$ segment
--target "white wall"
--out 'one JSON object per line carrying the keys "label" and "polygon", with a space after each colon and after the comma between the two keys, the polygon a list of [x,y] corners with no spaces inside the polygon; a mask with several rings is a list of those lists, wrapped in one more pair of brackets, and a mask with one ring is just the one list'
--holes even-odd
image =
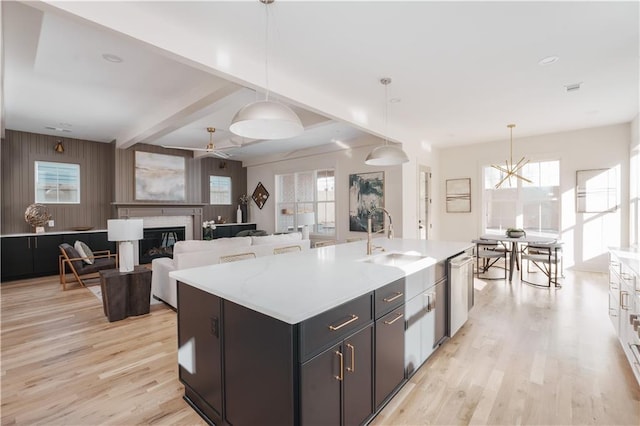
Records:
{"label": "white wall", "polygon": [[[627,123],[616,125],[522,138],[514,134],[513,147],[513,157],[515,162],[523,156],[532,161],[559,159],[561,171],[560,181],[561,191],[561,238],[564,243],[565,267],[573,266],[580,270],[607,271],[607,246],[628,245],[629,235],[629,151],[631,135],[631,124]],[[455,147],[441,150],[439,179],[440,195],[438,199],[441,226],[440,239],[469,241],[482,235],[481,166],[505,162],[509,154],[509,138],[502,141]],[[619,209],[611,213],[575,213],[575,183],[577,170],[608,168],[618,167],[620,187]],[[444,193],[446,179],[471,178],[471,189],[472,213],[445,213]]]}
{"label": "white wall", "polygon": [[629,192],[630,205],[629,212],[629,245],[636,247],[640,247],[640,115],[637,115],[631,125],[631,136],[629,154],[630,162],[629,183],[630,181]]}
{"label": "white wall", "polygon": [[[343,241],[349,238],[365,238],[366,234],[359,232],[349,232],[349,174],[384,171],[384,180],[385,206],[393,218],[395,235],[401,238],[403,234],[403,204],[402,200],[403,192],[402,188],[403,178],[402,166],[384,167],[364,165],[364,160],[374,145],[368,145],[346,150],[337,150],[333,152],[312,154],[313,150],[298,154],[298,158],[266,162],[262,164],[247,164],[247,192],[251,195],[258,182],[262,183],[271,195],[261,211],[254,203],[250,202],[249,220],[257,223],[257,227],[271,233],[275,231],[276,206],[275,201],[276,190],[275,185],[275,176],[280,174],[327,168],[335,168],[336,205],[336,240]],[[380,140],[372,137],[363,141],[379,144]]]}

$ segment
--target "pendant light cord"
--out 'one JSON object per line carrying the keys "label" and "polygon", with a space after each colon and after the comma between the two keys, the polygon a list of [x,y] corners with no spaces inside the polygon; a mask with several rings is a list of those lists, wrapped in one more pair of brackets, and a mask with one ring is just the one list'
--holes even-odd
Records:
{"label": "pendant light cord", "polygon": [[265,2],[265,14],[266,18],[265,31],[265,74],[266,96],[266,101],[270,100],[269,99],[269,75],[268,64],[269,42],[269,4]]}

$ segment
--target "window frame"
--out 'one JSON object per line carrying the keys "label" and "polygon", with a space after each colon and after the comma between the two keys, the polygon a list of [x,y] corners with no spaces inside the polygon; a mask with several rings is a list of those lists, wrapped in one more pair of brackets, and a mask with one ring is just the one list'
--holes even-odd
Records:
{"label": "window frame", "polygon": [[[328,237],[335,237],[336,233],[336,187],[335,182],[336,172],[335,168],[326,167],[321,169],[307,170],[277,174],[275,174],[276,190],[275,211],[275,226],[276,232],[289,232],[291,228],[295,231],[299,229],[302,225],[298,225],[298,215],[304,213],[308,213],[309,204],[312,206],[315,224],[310,227],[310,235]],[[300,200],[298,188],[299,176],[312,173],[313,185],[313,199]],[[318,232],[320,206],[322,205],[325,212],[328,205],[333,204],[333,228],[324,228],[333,230],[330,232]],[[318,193],[318,185],[319,179],[326,179],[332,177],[333,183],[332,199],[319,200]],[[283,201],[282,196],[282,180],[287,177],[291,178],[294,185],[293,196],[294,200],[289,200]],[[292,223],[286,225],[286,229],[282,227],[281,220],[283,216],[292,216]],[[286,209],[289,213],[283,213]],[[331,176],[326,175],[330,172]]]}
{"label": "window frame", "polygon": [[[225,206],[229,206],[233,205],[233,180],[231,176],[213,175],[209,175],[209,205]],[[228,197],[228,202],[219,203],[214,201],[212,194],[214,193],[212,185],[214,185],[213,179],[223,179],[228,182],[228,191],[217,191],[216,194],[226,194]]]}
{"label": "window frame", "polygon": [[[559,238],[562,232],[562,193],[561,160],[557,158],[531,160],[527,165],[529,167],[546,163],[557,163],[557,181],[550,185],[542,185],[545,183],[540,181],[541,173],[536,174],[537,182],[530,184],[515,177],[515,184],[509,185],[508,181],[500,188],[487,187],[490,182],[486,171],[493,171],[492,166],[486,164],[481,167],[482,225],[483,233],[505,232],[508,227],[524,228],[528,235]],[[513,222],[503,228],[501,222],[500,227],[489,228],[489,204],[498,202],[502,199],[494,197],[487,199],[487,191],[513,191],[516,196],[504,197],[505,203],[512,203],[514,212]],[[525,227],[526,220],[525,215],[527,206],[533,203],[542,206],[545,202],[548,206],[555,207],[556,213],[555,221],[558,229],[549,229],[545,230],[540,222],[537,228]],[[525,193],[537,188],[554,192],[548,197],[527,197]],[[532,173],[528,174],[526,170],[522,170],[519,174],[531,179]]]}
{"label": "window frame", "polygon": [[[78,163],[72,163],[41,160],[34,160],[34,202],[42,204],[68,204],[73,205],[81,203],[81,165]],[[76,199],[72,201],[60,201],[60,175],[58,169],[56,169],[56,180],[55,184],[56,188],[56,200],[54,201],[46,199],[39,199],[39,191],[40,187],[39,170],[41,165],[48,165],[73,166],[73,168],[77,170],[75,185],[76,186],[75,191],[77,195]]]}

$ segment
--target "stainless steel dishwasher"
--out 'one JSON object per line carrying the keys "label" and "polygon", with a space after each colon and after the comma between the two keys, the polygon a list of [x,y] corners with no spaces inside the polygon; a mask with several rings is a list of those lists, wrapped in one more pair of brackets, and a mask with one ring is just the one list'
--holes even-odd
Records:
{"label": "stainless steel dishwasher", "polygon": [[468,316],[468,312],[473,305],[473,257],[466,253],[463,253],[449,260],[449,336],[453,337],[458,330],[462,327],[467,320]]}

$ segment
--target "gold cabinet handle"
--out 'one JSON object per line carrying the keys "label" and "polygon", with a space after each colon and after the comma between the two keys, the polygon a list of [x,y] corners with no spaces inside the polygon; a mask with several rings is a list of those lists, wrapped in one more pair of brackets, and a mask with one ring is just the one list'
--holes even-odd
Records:
{"label": "gold cabinet handle", "polygon": [[625,291],[621,291],[620,294],[620,307],[623,309],[628,310],[629,308],[629,306],[624,304],[624,296],[629,296],[629,293]]}
{"label": "gold cabinet handle", "polygon": [[330,325],[329,328],[331,331],[335,331],[340,329],[345,326],[359,319],[360,318],[356,315],[352,314],[350,319],[339,325],[338,326]]}
{"label": "gold cabinet handle", "polygon": [[402,296],[403,296],[403,293],[401,292],[396,292],[394,296],[385,298],[384,297],[383,301],[388,303],[393,301],[397,299]]}
{"label": "gold cabinet handle", "polygon": [[354,372],[355,372],[355,348],[354,346],[350,344],[346,344],[346,345],[351,351],[351,366],[349,367],[347,367],[347,371]]}
{"label": "gold cabinet handle", "polygon": [[402,313],[397,313],[395,318],[393,320],[389,321],[385,321],[383,322],[387,325],[390,325],[394,323],[404,316]]}
{"label": "gold cabinet handle", "polygon": [[339,357],[340,361],[339,375],[335,376],[334,376],[337,380],[342,381],[343,379],[343,372],[344,364],[343,355],[340,351],[336,351],[335,354]]}

